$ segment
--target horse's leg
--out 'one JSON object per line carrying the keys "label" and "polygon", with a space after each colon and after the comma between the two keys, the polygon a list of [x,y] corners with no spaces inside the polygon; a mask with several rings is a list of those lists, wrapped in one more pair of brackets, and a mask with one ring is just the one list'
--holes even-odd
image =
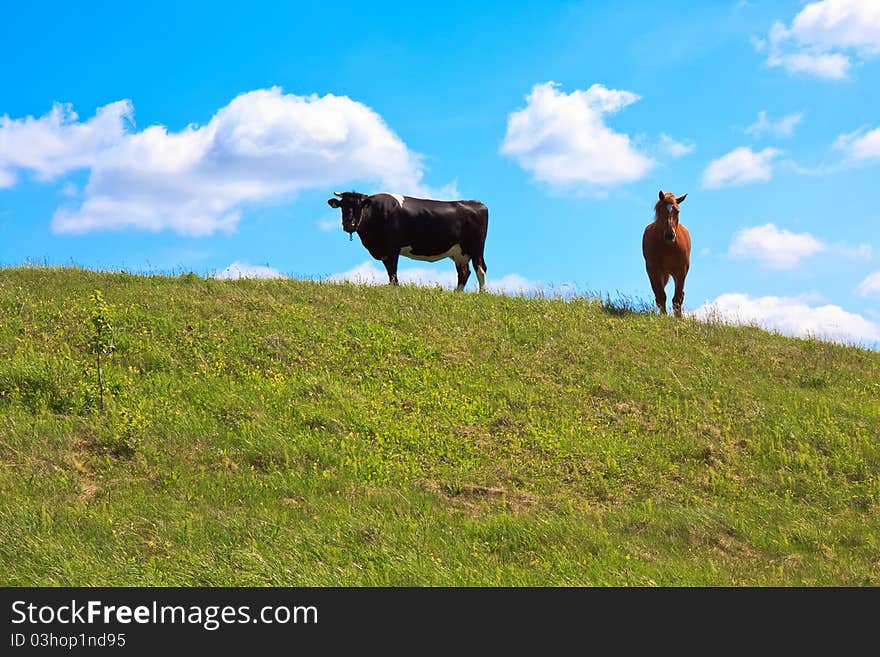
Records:
{"label": "horse's leg", "polygon": [[673,277],[675,286],[673,300],[673,309],[675,317],[682,317],[682,308],[684,296],[684,285],[687,272],[686,270],[673,273]]}
{"label": "horse's leg", "polygon": [[666,314],[666,301],[667,297],[665,291],[665,286],[669,276],[661,273],[654,268],[648,267],[647,272],[655,297],[656,304],[661,314]]}

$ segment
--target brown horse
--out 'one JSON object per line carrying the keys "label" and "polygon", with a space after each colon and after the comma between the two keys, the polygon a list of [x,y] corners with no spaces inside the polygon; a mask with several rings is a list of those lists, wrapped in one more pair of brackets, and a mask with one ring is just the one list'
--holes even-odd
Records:
{"label": "brown horse", "polygon": [[657,306],[662,314],[666,314],[666,296],[665,288],[671,275],[674,280],[673,310],[676,317],[681,317],[684,294],[684,283],[689,269],[691,245],[690,233],[685,226],[679,223],[679,206],[685,199],[687,194],[677,198],[670,192],[665,193],[661,190],[655,208],[655,220],[644,229],[642,248],[648,276],[654,293]]}

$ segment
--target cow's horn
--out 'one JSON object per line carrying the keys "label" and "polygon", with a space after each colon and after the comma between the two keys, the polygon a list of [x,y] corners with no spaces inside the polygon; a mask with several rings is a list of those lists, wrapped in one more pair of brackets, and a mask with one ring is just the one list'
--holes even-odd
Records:
{"label": "cow's horn", "polygon": [[343,193],[338,192],[334,191],[333,193],[335,196],[342,197],[343,195]]}

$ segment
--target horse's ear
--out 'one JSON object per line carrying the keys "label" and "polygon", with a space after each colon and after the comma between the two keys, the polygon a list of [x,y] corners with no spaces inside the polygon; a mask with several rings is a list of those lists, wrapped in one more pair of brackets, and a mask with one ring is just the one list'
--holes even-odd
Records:
{"label": "horse's ear", "polygon": [[659,198],[660,200],[664,200],[665,197],[663,192],[661,189],[659,192]]}
{"label": "horse's ear", "polygon": [[687,195],[687,193],[676,199],[676,203],[680,205],[686,199]]}

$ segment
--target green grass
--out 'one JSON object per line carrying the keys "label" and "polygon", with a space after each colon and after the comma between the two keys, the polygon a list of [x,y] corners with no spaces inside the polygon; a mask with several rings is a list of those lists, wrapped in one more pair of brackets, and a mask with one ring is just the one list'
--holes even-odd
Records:
{"label": "green grass", "polygon": [[[3,585],[488,585],[880,585],[880,353],[817,341],[790,339],[759,330],[635,312],[595,299],[560,300],[302,281],[221,281],[194,276],[139,276],[64,268],[27,267],[0,269],[0,571]],[[111,308],[116,353],[103,363],[107,409],[99,411],[94,356],[89,353],[91,294],[100,288]]]}

